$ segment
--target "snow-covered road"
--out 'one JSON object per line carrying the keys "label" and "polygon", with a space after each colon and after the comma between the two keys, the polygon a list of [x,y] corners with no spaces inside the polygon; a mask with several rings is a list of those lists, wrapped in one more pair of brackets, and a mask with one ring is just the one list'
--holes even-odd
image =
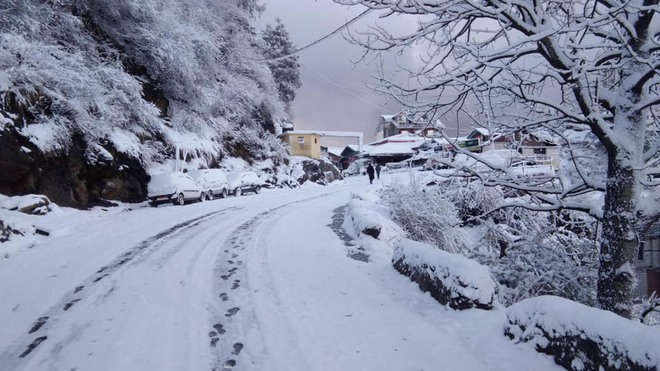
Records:
{"label": "snow-covered road", "polygon": [[43,243],[0,264],[0,370],[306,370],[546,370],[558,368],[550,359],[539,355],[529,348],[513,344],[503,336],[504,310],[455,312],[444,308],[398,273],[385,261],[374,260],[367,263],[347,257],[344,243],[330,227],[334,210],[348,202],[351,193],[371,187],[363,176],[336,186],[267,191],[261,194],[176,207],[95,210],[87,212],[67,210],[60,217],[49,221],[53,234]]}

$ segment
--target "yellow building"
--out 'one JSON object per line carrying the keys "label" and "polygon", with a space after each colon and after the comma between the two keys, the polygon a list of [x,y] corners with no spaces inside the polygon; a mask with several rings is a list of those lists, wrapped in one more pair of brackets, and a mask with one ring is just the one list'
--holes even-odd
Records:
{"label": "yellow building", "polygon": [[291,151],[291,155],[308,157],[314,159],[321,159],[321,150],[320,139],[321,135],[312,131],[288,131],[280,135],[280,137],[285,143],[289,144]]}

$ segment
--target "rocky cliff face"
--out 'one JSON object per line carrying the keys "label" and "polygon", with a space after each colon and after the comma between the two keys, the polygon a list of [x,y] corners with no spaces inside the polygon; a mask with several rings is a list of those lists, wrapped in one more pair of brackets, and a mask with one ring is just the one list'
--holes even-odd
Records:
{"label": "rocky cliff face", "polygon": [[149,178],[142,165],[139,161],[117,151],[110,142],[103,146],[105,156],[91,163],[89,159],[94,157],[92,152],[80,135],[74,135],[70,148],[58,152],[44,153],[36,146],[12,127],[6,127],[0,134],[0,174],[0,193],[7,195],[19,195],[32,193],[48,195],[51,200],[60,205],[81,208],[107,204],[107,200],[117,200],[127,202],[140,202],[146,198],[146,185]]}

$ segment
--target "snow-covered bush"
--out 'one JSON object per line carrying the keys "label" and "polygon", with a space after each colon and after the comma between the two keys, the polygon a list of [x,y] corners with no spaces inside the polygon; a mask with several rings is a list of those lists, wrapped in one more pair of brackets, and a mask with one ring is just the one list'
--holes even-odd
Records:
{"label": "snow-covered bush", "polygon": [[393,183],[382,188],[380,195],[384,203],[390,207],[393,219],[401,225],[411,239],[422,242],[426,242],[443,250],[455,253],[466,253],[468,249],[464,243],[465,237],[458,225],[460,221],[457,216],[457,208],[443,194],[438,187],[424,187],[413,175],[409,184]]}
{"label": "snow-covered bush", "polygon": [[[465,225],[472,225],[479,224],[480,217],[485,213],[496,209],[498,203],[504,196],[502,192],[497,188],[493,187],[488,188],[483,186],[481,182],[469,179],[455,178],[449,178],[437,183],[442,194],[454,204],[457,215]],[[489,215],[496,220],[504,216],[501,211],[497,211]]]}
{"label": "snow-covered bush", "polygon": [[486,187],[478,180],[467,181],[455,178],[449,179],[439,178],[425,186],[414,178],[410,185],[394,184],[383,188],[381,195],[384,202],[391,207],[393,217],[406,231],[411,239],[428,243],[444,250],[461,253],[490,267],[492,274],[500,285],[499,302],[509,305],[526,298],[547,294],[561,296],[590,305],[595,303],[598,257],[598,250],[594,243],[595,223],[590,219],[576,213],[562,212],[545,213],[519,208],[497,209],[506,201],[510,202],[519,196],[512,194],[505,194],[495,187]]}
{"label": "snow-covered bush", "polygon": [[537,351],[553,356],[558,364],[570,370],[657,370],[660,365],[660,333],[654,328],[625,319],[610,312],[590,307],[562,298],[551,296],[543,296],[521,301],[507,309],[507,323],[505,327],[505,334],[514,341],[532,344]]}
{"label": "snow-covered bush", "polygon": [[490,218],[484,219],[482,226],[472,228],[480,233],[482,249],[475,249],[473,257],[484,264],[488,265],[502,287],[500,300],[508,305],[526,298],[544,295],[557,295],[589,305],[594,305],[597,274],[598,250],[593,241],[582,232],[577,233],[576,225],[587,225],[584,221],[577,219],[571,224],[565,224],[559,221],[561,214],[536,212],[519,208],[507,210],[497,222]]}
{"label": "snow-covered bush", "polygon": [[417,283],[422,291],[429,292],[431,296],[441,303],[455,309],[461,310],[472,308],[488,309],[492,308],[496,299],[496,283],[492,280],[488,268],[471,259],[458,254],[446,252],[424,243],[403,239],[395,248],[392,260],[394,268],[402,274],[408,276],[412,281]]}

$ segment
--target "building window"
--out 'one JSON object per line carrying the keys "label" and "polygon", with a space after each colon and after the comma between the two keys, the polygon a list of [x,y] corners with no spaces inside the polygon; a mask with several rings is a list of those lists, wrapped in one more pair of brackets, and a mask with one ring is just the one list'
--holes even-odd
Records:
{"label": "building window", "polygon": [[546,148],[534,148],[533,150],[534,154],[542,155],[546,155],[547,153]]}
{"label": "building window", "polygon": [[645,241],[641,241],[643,242],[641,243],[638,252],[638,260],[644,260],[644,255]]}
{"label": "building window", "polygon": [[317,144],[317,138],[314,138],[314,144]]}
{"label": "building window", "polygon": [[297,138],[298,142],[298,143],[303,144],[304,144],[304,137],[300,136]]}

